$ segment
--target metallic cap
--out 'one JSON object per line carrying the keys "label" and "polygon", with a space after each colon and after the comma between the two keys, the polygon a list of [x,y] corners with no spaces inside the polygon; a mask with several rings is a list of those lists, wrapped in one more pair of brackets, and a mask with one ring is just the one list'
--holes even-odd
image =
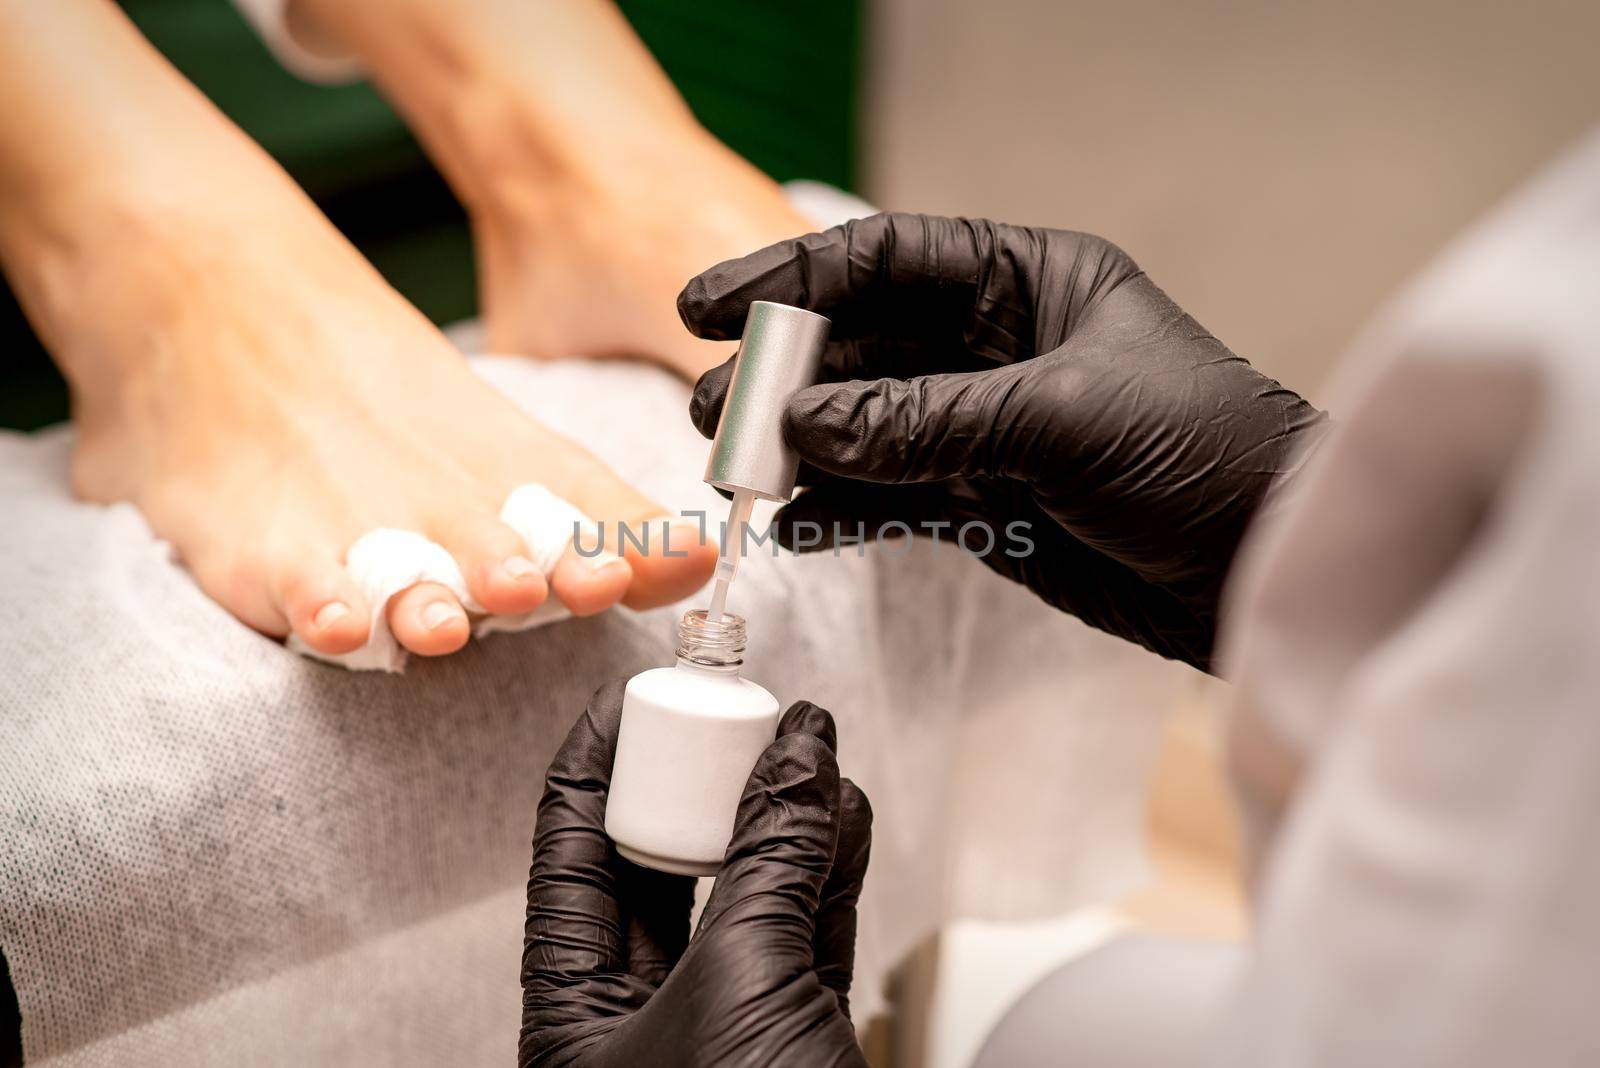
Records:
{"label": "metallic cap", "polygon": [[810,311],[773,302],[755,301],[750,306],[736,363],[705,474],[706,483],[727,491],[748,490],[762,498],[783,502],[792,498],[799,459],[784,441],[781,420],[788,399],[799,390],[815,382],[831,324],[830,319]]}

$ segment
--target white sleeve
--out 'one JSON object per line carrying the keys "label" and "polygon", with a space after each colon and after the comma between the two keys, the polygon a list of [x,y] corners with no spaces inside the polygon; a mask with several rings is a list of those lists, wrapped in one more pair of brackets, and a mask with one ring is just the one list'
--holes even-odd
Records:
{"label": "white sleeve", "polygon": [[1600,272],[1600,130],[1580,150],[1474,235],[1370,338],[1365,362],[1351,366],[1331,405],[1338,424],[1268,527],[1244,551],[1233,587],[1223,661],[1236,681],[1241,709],[1232,748],[1233,769],[1262,844],[1252,965],[1236,999],[1219,1065],[1284,1066],[1404,1065],[1408,1068],[1599,1065],[1600,857],[1593,824],[1600,805],[1600,661],[1592,635],[1600,588],[1600,367],[1594,296]]}
{"label": "white sleeve", "polygon": [[285,68],[305,80],[325,84],[338,84],[356,81],[363,75],[359,61],[295,18],[290,10],[292,0],[232,0],[240,13],[261,37],[268,48]]}

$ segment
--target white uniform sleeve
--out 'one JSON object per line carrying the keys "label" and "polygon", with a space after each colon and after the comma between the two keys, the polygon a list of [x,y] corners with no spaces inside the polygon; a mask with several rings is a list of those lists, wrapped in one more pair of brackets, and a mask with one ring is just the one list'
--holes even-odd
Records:
{"label": "white uniform sleeve", "polygon": [[1600,857],[1593,828],[1600,801],[1600,663],[1593,635],[1600,585],[1600,362],[1594,298],[1600,271],[1600,134],[1467,240],[1372,335],[1330,406],[1339,424],[1275,518],[1244,551],[1222,660],[1240,695],[1233,768],[1261,846],[1254,953],[1218,1062],[1231,1068],[1402,1065],[1412,1068],[1600,1065],[1597,963],[1600,959]]}
{"label": "white uniform sleeve", "polygon": [[285,68],[305,80],[325,84],[340,84],[357,80],[363,75],[358,60],[320,36],[302,21],[294,18],[290,9],[292,0],[232,0],[240,12],[261,37],[269,49]]}

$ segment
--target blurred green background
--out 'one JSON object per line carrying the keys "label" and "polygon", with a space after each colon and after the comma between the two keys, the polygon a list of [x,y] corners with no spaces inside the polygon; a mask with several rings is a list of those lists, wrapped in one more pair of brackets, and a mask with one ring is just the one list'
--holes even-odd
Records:
{"label": "blurred green background", "polygon": [[[324,88],[301,82],[281,68],[226,0],[123,0],[121,6],[153,43],[247,133],[273,155],[387,278],[437,324],[473,315],[476,305],[470,241],[462,210],[397,116],[367,84]],[[754,3],[747,0],[621,0],[619,5],[709,130],[776,179],[812,178],[852,189],[856,172],[856,128],[860,25],[859,0],[814,0],[810,3]],[[66,387],[4,286],[0,291],[0,426],[29,430],[67,417]]]}

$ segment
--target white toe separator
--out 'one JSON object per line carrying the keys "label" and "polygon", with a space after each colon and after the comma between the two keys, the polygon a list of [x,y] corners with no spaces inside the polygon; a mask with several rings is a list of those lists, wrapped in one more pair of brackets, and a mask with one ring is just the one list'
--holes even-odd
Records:
{"label": "white toe separator", "polygon": [[[500,519],[523,539],[530,559],[548,579],[570,544],[577,538],[580,551],[593,551],[600,541],[601,532],[593,521],[569,502],[540,485],[531,483],[520,486],[509,494],[500,512]],[[567,619],[572,614],[552,593],[538,609],[519,616],[486,616],[476,624],[475,634],[480,637],[494,632],[523,630]]]}
{"label": "white toe separator", "polygon": [[[394,595],[421,582],[435,582],[451,590],[469,612],[483,612],[482,606],[468,593],[461,571],[447,549],[415,532],[381,527],[362,536],[347,550],[345,567],[371,610],[369,640],[360,648],[344,655],[323,655],[292,634],[286,644],[295,652],[352,670],[403,671],[407,656],[387,625],[387,603]],[[522,537],[528,556],[548,579],[570,543],[579,535],[583,549],[590,550],[600,539],[597,525],[574,506],[539,484],[525,484],[512,491],[503,506],[499,517]],[[569,618],[570,612],[552,595],[538,609],[520,616],[486,616],[475,625],[475,634],[523,630]]]}

